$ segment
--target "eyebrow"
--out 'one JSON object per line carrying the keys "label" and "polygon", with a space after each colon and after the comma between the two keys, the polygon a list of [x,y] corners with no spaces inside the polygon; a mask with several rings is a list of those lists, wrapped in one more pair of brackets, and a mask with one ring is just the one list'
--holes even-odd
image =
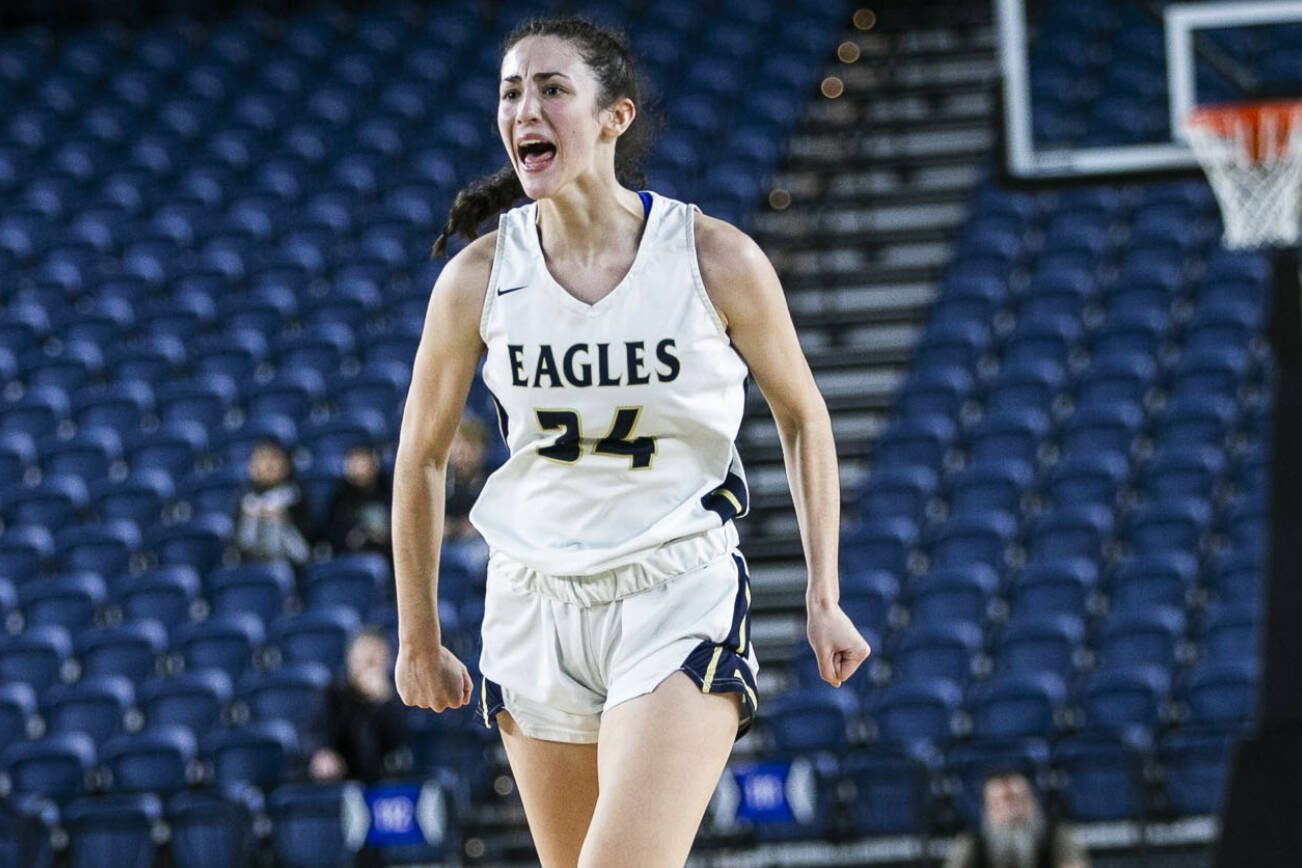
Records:
{"label": "eyebrow", "polygon": [[[569,76],[557,71],[543,72],[535,73],[532,77],[534,81],[541,81],[551,77],[558,77],[569,78]],[[501,79],[506,82],[518,82],[522,80],[521,75],[510,75]]]}

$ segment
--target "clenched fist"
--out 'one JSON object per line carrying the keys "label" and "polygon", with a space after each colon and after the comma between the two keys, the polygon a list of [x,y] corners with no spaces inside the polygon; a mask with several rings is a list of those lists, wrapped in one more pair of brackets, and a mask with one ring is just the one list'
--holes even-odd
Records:
{"label": "clenched fist", "polygon": [[395,669],[395,685],[401,700],[408,706],[427,708],[437,712],[466,705],[471,699],[473,683],[466,667],[450,650],[440,644],[435,647],[413,648],[405,645],[399,648]]}

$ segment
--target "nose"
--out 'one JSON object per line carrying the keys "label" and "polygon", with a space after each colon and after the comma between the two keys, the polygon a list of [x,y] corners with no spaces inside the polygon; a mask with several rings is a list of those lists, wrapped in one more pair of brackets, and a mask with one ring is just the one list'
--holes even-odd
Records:
{"label": "nose", "polygon": [[520,98],[517,103],[516,118],[517,122],[537,119],[539,107],[541,102],[535,88],[528,86],[522,86]]}

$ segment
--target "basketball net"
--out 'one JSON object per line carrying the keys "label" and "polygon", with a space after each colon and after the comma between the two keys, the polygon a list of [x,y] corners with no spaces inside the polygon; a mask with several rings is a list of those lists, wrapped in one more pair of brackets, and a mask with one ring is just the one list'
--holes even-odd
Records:
{"label": "basketball net", "polygon": [[1188,113],[1183,129],[1195,155],[1206,172],[1221,209],[1225,228],[1224,246],[1239,249],[1273,246],[1296,247],[1302,227],[1302,209],[1298,206],[1302,195],[1302,100],[1201,106]]}

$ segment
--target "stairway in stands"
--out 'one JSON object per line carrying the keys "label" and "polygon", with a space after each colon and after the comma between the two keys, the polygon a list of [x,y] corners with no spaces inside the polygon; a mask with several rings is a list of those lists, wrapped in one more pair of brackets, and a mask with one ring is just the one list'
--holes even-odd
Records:
{"label": "stairway in stands", "polygon": [[[822,96],[813,96],[800,130],[788,144],[787,159],[774,181],[771,205],[755,217],[750,229],[777,267],[806,354],[831,412],[839,455],[843,504],[854,497],[864,476],[869,442],[881,424],[965,216],[971,191],[990,166],[995,126],[996,40],[988,6],[961,2],[914,4],[894,0],[856,14],[826,70]],[[775,425],[757,389],[753,390],[739,445],[747,465],[752,498],[751,515],[740,523],[754,588],[755,638],[763,663],[781,663],[804,637],[803,596],[805,577],[800,542]],[[761,674],[772,679],[780,666]]]}

